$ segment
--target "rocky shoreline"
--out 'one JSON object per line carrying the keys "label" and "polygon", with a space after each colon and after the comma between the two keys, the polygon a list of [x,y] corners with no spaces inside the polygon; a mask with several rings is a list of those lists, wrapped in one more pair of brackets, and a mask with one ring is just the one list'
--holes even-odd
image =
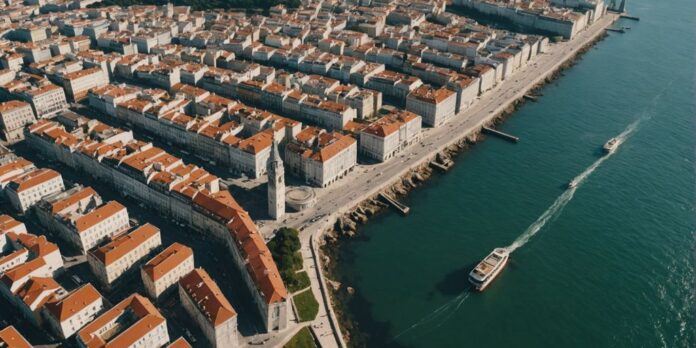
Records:
{"label": "rocky shoreline", "polygon": [[[355,323],[347,312],[347,303],[354,295],[356,290],[352,287],[334,280],[338,274],[336,268],[339,261],[336,251],[342,240],[350,239],[358,237],[360,226],[368,223],[370,219],[391,207],[376,194],[360,203],[336,220],[332,227],[322,234],[323,238],[318,240],[319,244],[320,255],[329,287],[329,291],[335,312],[345,340],[351,346],[361,346],[367,343]],[[424,164],[412,169],[406,174],[396,180],[387,188],[380,192],[399,199],[407,195],[413,190],[424,185],[433,174],[435,170],[431,164],[436,163],[442,165],[453,163],[456,156],[468,150],[479,142],[484,141],[486,137],[479,128],[477,132],[463,136],[458,141],[446,148]],[[531,88],[529,94],[541,96],[541,91],[546,84],[550,83],[564,75],[564,71],[573,66],[598,42],[607,37],[607,33],[603,32],[578,50],[573,57],[562,64],[546,78]],[[519,98],[508,105],[505,110],[492,119],[486,126],[493,126],[500,125],[517,111],[527,100],[523,98]]]}

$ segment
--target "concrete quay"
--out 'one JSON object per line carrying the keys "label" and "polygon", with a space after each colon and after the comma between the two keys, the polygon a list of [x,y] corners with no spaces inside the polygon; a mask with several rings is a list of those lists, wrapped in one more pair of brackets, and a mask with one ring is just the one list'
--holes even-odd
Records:
{"label": "concrete quay", "polygon": [[383,163],[368,165],[359,165],[345,178],[327,188],[317,189],[317,205],[300,213],[288,213],[286,219],[281,222],[263,221],[262,233],[269,236],[277,227],[288,226],[302,229],[300,236],[303,257],[312,264],[304,263],[310,277],[312,290],[321,305],[316,319],[311,323],[322,347],[346,347],[339,324],[331,304],[331,299],[323,273],[322,260],[316,249],[324,233],[332,228],[335,221],[361,203],[374,197],[397,182],[411,170],[426,165],[439,153],[464,139],[480,132],[483,127],[490,124],[503,114],[507,108],[561,69],[581,51],[603,35],[606,29],[618,18],[617,14],[607,13],[604,17],[569,41],[552,44],[547,53],[541,55],[524,68],[479,98],[474,104],[440,127],[424,129],[423,140],[402,151],[401,155]]}

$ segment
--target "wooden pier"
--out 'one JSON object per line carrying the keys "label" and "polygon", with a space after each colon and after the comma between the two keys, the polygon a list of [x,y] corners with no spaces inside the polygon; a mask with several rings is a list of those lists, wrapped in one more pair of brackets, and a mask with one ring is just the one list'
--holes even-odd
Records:
{"label": "wooden pier", "polygon": [[487,134],[493,135],[508,141],[513,142],[519,142],[519,138],[515,136],[496,130],[489,127],[483,127],[483,132]]}
{"label": "wooden pier", "polygon": [[400,212],[402,215],[406,215],[409,213],[410,209],[409,207],[399,202],[395,199],[384,193],[380,193],[379,196],[385,201]]}

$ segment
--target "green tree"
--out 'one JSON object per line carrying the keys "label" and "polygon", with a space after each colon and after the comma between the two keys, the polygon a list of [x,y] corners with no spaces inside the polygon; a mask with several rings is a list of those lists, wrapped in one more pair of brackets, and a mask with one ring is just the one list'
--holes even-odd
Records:
{"label": "green tree", "polygon": [[288,287],[293,288],[303,283],[296,272],[303,268],[303,260],[300,252],[301,244],[299,238],[299,231],[291,228],[283,227],[277,231],[275,236],[268,244],[269,250],[271,251],[273,258],[277,265],[282,278]]}

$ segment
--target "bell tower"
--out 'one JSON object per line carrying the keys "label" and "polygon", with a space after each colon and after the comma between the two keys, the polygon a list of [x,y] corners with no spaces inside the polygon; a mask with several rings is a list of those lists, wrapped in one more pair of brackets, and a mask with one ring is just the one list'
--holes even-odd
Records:
{"label": "bell tower", "polygon": [[268,185],[268,211],[269,215],[272,219],[279,220],[285,213],[285,194],[284,171],[283,162],[279,154],[277,142],[273,141],[270,157],[267,163]]}

